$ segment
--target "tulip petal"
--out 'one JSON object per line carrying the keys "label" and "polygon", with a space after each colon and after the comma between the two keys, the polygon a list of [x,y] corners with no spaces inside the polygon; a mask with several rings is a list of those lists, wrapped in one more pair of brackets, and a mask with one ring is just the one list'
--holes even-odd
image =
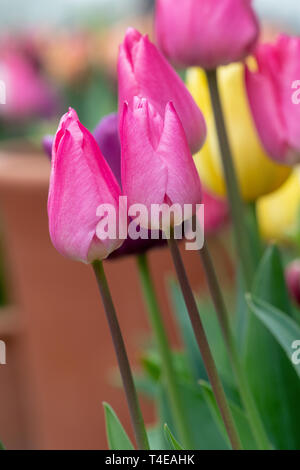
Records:
{"label": "tulip petal", "polygon": [[166,190],[166,194],[172,203],[178,203],[182,205],[187,204],[200,204],[201,200],[201,186],[199,176],[187,143],[186,137],[180,120],[172,103],[168,103],[165,112],[164,126],[160,141],[157,149],[157,153],[168,169],[168,178]]}
{"label": "tulip petal", "polygon": [[145,100],[141,100],[140,105],[131,110],[125,103],[120,130],[122,153],[122,182],[124,194],[128,196],[128,204],[141,203],[150,208],[151,204],[158,204],[162,203],[166,191],[168,175],[166,167],[156,153],[152,143],[152,138],[150,134],[149,116],[149,108],[148,104]]}
{"label": "tulip petal", "polygon": [[119,110],[122,111],[124,102],[127,101],[131,107],[134,96],[143,97],[147,98],[161,116],[163,117],[166,105],[169,101],[173,102],[185,130],[189,144],[192,153],[196,152],[202,145],[205,139],[206,133],[206,128],[203,116],[181,79],[153,44],[149,40],[147,36],[143,36],[135,30],[131,29],[127,33],[124,42],[120,47],[118,66],[119,84]]}
{"label": "tulip petal", "polygon": [[97,207],[101,204],[111,204],[118,215],[118,199],[121,191],[94,138],[81,124],[73,113],[69,112],[63,118],[55,140],[53,154],[48,203],[49,225],[51,239],[57,250],[66,256],[85,262],[92,262],[91,255],[95,259],[102,259],[108,256],[110,252],[122,243],[118,240],[99,240],[96,236],[96,229],[100,218],[96,215]]}
{"label": "tulip petal", "polygon": [[200,66],[207,69],[211,69],[244,59],[251,51],[257,41],[259,29],[259,25],[251,4],[251,0],[181,0],[174,3],[174,0],[157,0],[155,28],[157,41],[160,48],[169,60],[179,66]]}

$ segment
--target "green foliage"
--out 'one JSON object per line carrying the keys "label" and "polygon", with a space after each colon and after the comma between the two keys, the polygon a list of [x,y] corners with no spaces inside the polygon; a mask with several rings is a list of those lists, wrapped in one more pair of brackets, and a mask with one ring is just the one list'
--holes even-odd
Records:
{"label": "green foliage", "polygon": [[104,410],[105,414],[106,430],[108,445],[110,450],[134,450],[134,447],[116,414],[109,404],[103,403]]}
{"label": "green foliage", "polygon": [[164,428],[165,435],[173,450],[184,450],[182,446],[180,445],[171,432],[167,424],[166,425],[165,423]]}
{"label": "green foliage", "polygon": [[[281,347],[283,330],[277,330],[277,336],[274,335],[270,327],[278,318],[274,316],[272,324],[270,319],[270,309],[263,314],[256,304],[255,313],[250,314],[247,331],[247,338],[244,361],[244,367],[258,407],[271,441],[276,449],[300,449],[300,431],[299,427],[300,417],[299,397],[300,393],[300,381],[290,359]],[[261,262],[254,282],[253,293],[255,297],[268,303],[276,308],[271,312],[276,314],[280,308],[287,320],[292,320],[293,309],[291,307],[286,287],[280,253],[276,246],[270,246],[266,251]]]}
{"label": "green foliage", "polygon": [[[234,403],[228,399],[229,406],[242,443],[243,448],[249,450],[253,450],[257,449],[256,445],[254,441],[247,417],[242,409]],[[204,397],[210,409],[215,421],[227,442],[229,443],[226,430],[223,421],[210,384],[204,381],[200,381],[199,383],[202,389]]]}

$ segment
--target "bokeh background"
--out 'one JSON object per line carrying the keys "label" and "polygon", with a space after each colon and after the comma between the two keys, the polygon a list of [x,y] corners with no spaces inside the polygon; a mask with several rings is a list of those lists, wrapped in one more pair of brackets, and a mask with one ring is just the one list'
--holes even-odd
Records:
{"label": "bokeh background", "polygon": [[[128,26],[133,26],[152,36],[153,0],[0,0],[0,78],[7,84],[7,104],[0,106],[0,238],[1,242],[0,301],[0,338],[7,344],[7,365],[0,365],[0,438],[9,449],[23,448],[36,449],[103,449],[107,447],[101,402],[109,401],[130,433],[129,419],[116,368],[116,362],[104,315],[91,270],[87,267],[67,260],[58,255],[50,243],[47,226],[46,204],[49,173],[49,162],[43,153],[41,143],[42,135],[54,133],[60,116],[70,105],[76,109],[84,125],[93,130],[101,117],[117,109],[117,89],[116,64],[118,47]],[[148,322],[139,287],[134,258],[126,258],[105,263],[131,360],[139,371],[144,346],[150,341]],[[255,6],[264,23],[264,34],[271,37],[277,30],[300,33],[300,0],[255,0]],[[172,272],[171,261],[165,249],[150,253],[150,261],[173,347],[180,347],[180,339],[173,324],[165,283]],[[219,269],[223,284],[230,283],[234,275],[232,262],[220,237],[215,235],[209,242],[219,261]],[[191,254],[184,253],[194,289],[205,289],[200,268]],[[148,424],[155,424],[155,414],[152,403],[144,397],[143,410]]]}

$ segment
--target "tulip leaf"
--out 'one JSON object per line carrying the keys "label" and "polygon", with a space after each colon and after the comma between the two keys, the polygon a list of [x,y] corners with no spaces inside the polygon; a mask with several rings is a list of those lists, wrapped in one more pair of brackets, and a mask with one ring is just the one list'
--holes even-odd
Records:
{"label": "tulip leaf", "polygon": [[270,332],[281,346],[295,370],[300,380],[300,361],[296,360],[292,360],[293,353],[295,353],[293,345],[298,340],[300,344],[300,327],[293,319],[271,305],[248,294],[247,299],[251,310]]}
{"label": "tulip leaf", "polygon": [[[250,310],[244,357],[244,365],[253,394],[270,440],[276,449],[296,449],[300,447],[300,431],[299,427],[300,417],[299,397],[300,393],[300,381],[290,359],[283,350],[281,344],[264,322],[254,313]],[[291,319],[292,311],[286,287],[280,253],[276,246],[269,246],[264,254],[255,277],[252,293],[254,297],[266,302],[282,312],[287,319]]]}
{"label": "tulip leaf", "polygon": [[167,424],[165,424],[164,427],[164,432],[167,439],[172,448],[172,449],[177,450],[184,450],[184,449],[178,442],[173,435],[169,428]]}
{"label": "tulip leaf", "polygon": [[103,405],[105,414],[106,430],[108,444],[110,450],[134,450],[134,447],[116,414],[110,405],[104,402]]}
{"label": "tulip leaf", "polygon": [[[200,450],[222,450],[229,449],[229,447],[213,418],[200,388],[199,388],[195,382],[189,383],[181,381],[179,384],[179,389],[181,397],[181,400],[185,407],[187,421],[190,428],[193,439],[193,449]],[[159,410],[158,411],[162,425],[167,422],[170,428],[176,430],[175,424],[173,420],[172,413],[170,407],[170,402],[165,388],[162,383],[158,395]],[[172,446],[168,447],[172,450]]]}
{"label": "tulip leaf", "polygon": [[0,450],[6,450],[2,442],[0,440]]}
{"label": "tulip leaf", "polygon": [[[230,408],[238,433],[240,437],[243,448],[247,450],[256,450],[257,447],[253,438],[247,417],[243,410],[238,406],[230,400],[227,399]],[[211,386],[208,382],[204,381],[199,381],[204,397],[209,407],[213,417],[224,437],[228,442],[229,446],[230,444],[226,430],[214,395]]]}
{"label": "tulip leaf", "polygon": [[147,433],[149,444],[151,450],[171,450],[168,448],[170,447],[166,448],[166,441],[164,432],[162,427],[160,423],[158,424],[160,425],[156,425],[153,427],[147,428]]}

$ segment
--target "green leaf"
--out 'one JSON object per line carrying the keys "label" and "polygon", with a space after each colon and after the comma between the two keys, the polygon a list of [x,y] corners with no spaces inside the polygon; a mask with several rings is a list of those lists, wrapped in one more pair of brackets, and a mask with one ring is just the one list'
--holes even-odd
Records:
{"label": "green leaf", "polygon": [[[299,426],[300,418],[299,398],[300,394],[300,380],[290,360],[270,330],[256,315],[250,312],[245,351],[243,359],[247,377],[270,440],[276,449],[300,449],[300,430]],[[286,318],[291,318],[292,311],[287,293],[280,253],[276,246],[270,246],[265,252],[254,281],[253,294],[256,298],[263,300],[284,312]]]}
{"label": "green leaf", "polygon": [[6,450],[2,442],[0,440],[0,450]]}
{"label": "green leaf", "polygon": [[149,443],[150,449],[153,450],[170,450],[168,446],[168,448],[166,448],[166,444],[165,435],[162,428],[161,424],[159,422],[159,424],[154,426],[154,427],[147,428],[147,432]]}
{"label": "green leaf", "polygon": [[[247,417],[243,410],[234,403],[228,399],[228,403],[244,449],[249,450],[256,450],[257,447],[253,439],[252,434]],[[209,383],[204,381],[199,381],[204,397],[208,405],[214,419],[224,437],[228,442],[229,446],[230,445],[225,427],[217,404],[211,387]]]}
{"label": "green leaf", "polygon": [[295,351],[292,346],[295,341],[300,341],[300,327],[294,320],[279,310],[269,304],[250,295],[247,296],[248,303],[252,311],[266,327],[271,333],[284,350],[289,360],[293,366],[299,378],[300,378],[300,363],[298,364],[294,361],[292,361],[292,356]]}
{"label": "green leaf", "polygon": [[266,251],[262,259],[258,272],[254,281],[253,289],[253,293],[260,294],[259,297],[280,309],[291,316],[293,313],[289,295],[287,290],[282,262],[280,252],[276,245],[270,245]]}
{"label": "green leaf", "polygon": [[134,447],[122,425],[113,409],[112,409],[110,405],[104,402],[103,404],[105,415],[106,427],[106,431],[109,448],[111,450],[134,450]]}
{"label": "green leaf", "polygon": [[[182,401],[185,405],[186,409],[186,416],[194,440],[193,445],[193,449],[202,450],[222,450],[229,449],[229,447],[213,418],[200,388],[198,387],[197,383],[189,384],[181,382],[179,386]],[[160,391],[158,395],[159,403],[158,415],[162,426],[167,422],[172,429],[176,430],[175,424],[173,421],[169,403],[169,399],[163,384],[161,384]]]}
{"label": "green leaf", "polygon": [[164,428],[165,435],[169,443],[174,450],[184,450],[184,448],[180,445],[171,432],[167,424],[166,425],[165,423]]}

